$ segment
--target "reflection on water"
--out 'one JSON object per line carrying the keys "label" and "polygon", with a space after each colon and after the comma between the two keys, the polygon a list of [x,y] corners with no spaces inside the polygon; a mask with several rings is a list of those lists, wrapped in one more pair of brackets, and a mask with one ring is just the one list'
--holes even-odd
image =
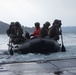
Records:
{"label": "reflection on water", "polygon": [[[12,55],[14,56],[9,55],[8,48],[8,46],[7,46],[9,38],[8,39],[7,35],[0,35],[0,63],[6,63],[10,62],[8,63],[13,62],[19,62],[30,61],[34,61],[38,60],[36,61],[41,60],[49,60],[60,59],[74,57],[76,56],[76,34],[72,33],[73,34],[68,33],[70,34],[64,33],[66,34],[63,34],[64,41],[64,45],[65,45],[67,51],[65,52],[60,52],[47,55],[41,54],[33,54],[31,53],[23,55],[19,54],[21,55],[17,54]],[[61,43],[61,40],[59,40],[59,43]]]}

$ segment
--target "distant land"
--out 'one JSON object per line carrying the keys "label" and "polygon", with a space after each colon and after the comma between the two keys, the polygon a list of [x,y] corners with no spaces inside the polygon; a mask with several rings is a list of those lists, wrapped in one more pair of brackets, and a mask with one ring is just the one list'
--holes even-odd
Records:
{"label": "distant land", "polygon": [[[64,33],[76,33],[76,26],[68,26],[66,27],[62,27],[63,34]],[[0,22],[0,34],[6,34],[7,29],[9,28],[9,24],[5,23],[1,21]],[[24,32],[27,31],[30,33],[33,32],[34,28],[35,27],[27,27],[29,26],[26,27],[22,26]]]}
{"label": "distant land", "polygon": [[[6,34],[7,29],[9,28],[9,24],[5,23],[1,21],[0,22],[0,34]],[[33,32],[34,28],[35,27],[29,28],[31,27],[26,27],[22,26],[24,32],[27,31],[30,33]]]}

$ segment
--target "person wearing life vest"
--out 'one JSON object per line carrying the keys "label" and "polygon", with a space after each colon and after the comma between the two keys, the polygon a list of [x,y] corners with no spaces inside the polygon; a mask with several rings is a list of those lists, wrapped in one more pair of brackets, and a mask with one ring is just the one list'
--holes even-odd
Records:
{"label": "person wearing life vest", "polygon": [[42,25],[44,26],[42,27],[40,33],[40,37],[43,38],[47,36],[48,36],[49,26],[50,26],[50,22],[46,21],[48,22],[44,22],[46,23]]}
{"label": "person wearing life vest", "polygon": [[20,23],[18,22],[13,23],[15,22],[11,22],[9,29],[7,30],[7,34],[11,39],[11,40],[14,44],[18,44],[24,41],[24,40],[23,36],[22,38],[23,30]]}
{"label": "person wearing life vest", "polygon": [[40,35],[40,23],[38,22],[35,23],[35,28],[33,33],[30,35],[34,37],[32,38],[38,38]]}
{"label": "person wearing life vest", "polygon": [[55,41],[59,40],[59,35],[61,35],[61,33],[60,29],[61,25],[62,25],[61,20],[55,19],[52,25],[49,30],[48,35],[50,38],[55,40]]}

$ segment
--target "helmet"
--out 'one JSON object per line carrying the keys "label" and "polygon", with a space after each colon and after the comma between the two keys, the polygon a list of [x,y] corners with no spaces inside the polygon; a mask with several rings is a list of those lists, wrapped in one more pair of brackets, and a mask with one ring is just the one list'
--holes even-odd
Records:
{"label": "helmet", "polygon": [[14,22],[11,22],[10,25],[14,25]]}
{"label": "helmet", "polygon": [[41,25],[39,24],[41,23],[37,22],[36,21],[35,26],[39,27]]}
{"label": "helmet", "polygon": [[50,26],[50,22],[46,21],[48,22],[45,22],[46,27],[47,25]]}
{"label": "helmet", "polygon": [[55,19],[53,23],[54,26],[56,24],[60,26],[62,25],[61,20]]}
{"label": "helmet", "polygon": [[17,27],[21,27],[21,24],[19,22],[15,22],[15,26]]}
{"label": "helmet", "polygon": [[10,29],[12,26],[13,28],[15,24],[13,23],[15,22],[11,22],[10,25]]}

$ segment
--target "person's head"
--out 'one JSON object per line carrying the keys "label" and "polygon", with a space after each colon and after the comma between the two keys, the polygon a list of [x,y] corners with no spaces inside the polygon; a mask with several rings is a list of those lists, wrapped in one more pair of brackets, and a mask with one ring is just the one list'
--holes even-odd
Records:
{"label": "person's head", "polygon": [[46,21],[48,22],[45,22],[44,26],[48,28],[50,26],[50,22]]}
{"label": "person's head", "polygon": [[10,28],[13,28],[15,24],[16,23],[12,22],[10,24]]}
{"label": "person's head", "polygon": [[19,22],[15,22],[16,29],[17,28],[21,28],[21,24]]}
{"label": "person's head", "polygon": [[14,25],[14,22],[11,22],[10,25]]}
{"label": "person's head", "polygon": [[62,25],[61,20],[55,19],[53,23],[53,26],[60,27]]}
{"label": "person's head", "polygon": [[35,25],[36,28],[40,27],[40,23],[38,22],[36,22]]}

